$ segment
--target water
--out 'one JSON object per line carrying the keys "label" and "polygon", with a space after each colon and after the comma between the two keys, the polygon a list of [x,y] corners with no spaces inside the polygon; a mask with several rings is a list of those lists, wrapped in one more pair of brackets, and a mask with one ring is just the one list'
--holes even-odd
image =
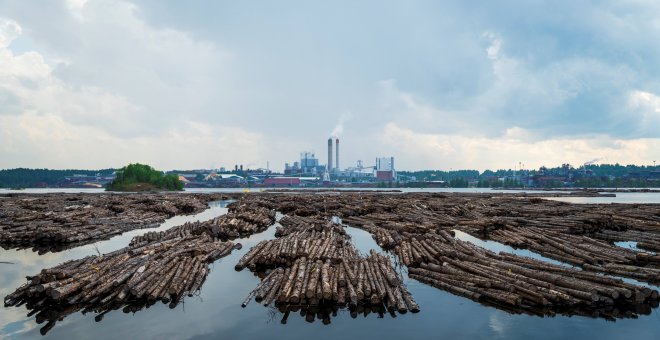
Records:
{"label": "water", "polygon": [[655,254],[655,252],[643,249],[637,247],[638,242],[632,241],[622,241],[620,242],[614,242],[615,245],[624,248],[636,251],[641,252],[652,254]]}
{"label": "water", "polygon": [[547,198],[547,199],[571,203],[587,204],[592,203],[600,204],[621,203],[632,204],[651,203],[660,204],[660,193],[622,193],[618,192],[614,193],[617,197],[557,197]]}
{"label": "water", "polygon": [[575,267],[571,265],[549,258],[533,252],[527,249],[517,249],[495,241],[489,240],[482,240],[458,230],[454,230],[456,239],[466,241],[478,246],[496,253],[505,252],[525,257],[531,258],[552,264],[569,267]]}
{"label": "water", "polygon": [[[312,190],[363,191],[380,191],[397,190],[404,193],[415,192],[442,193],[521,193],[525,192],[533,194],[554,193],[569,193],[564,191],[560,191],[518,190],[511,190],[484,188],[187,188],[182,192],[187,193],[229,193],[260,192],[268,190]],[[573,203],[660,203],[660,193],[647,192],[645,193],[637,193],[613,192],[617,197],[552,197],[547,199],[549,199]],[[103,189],[99,188],[28,188],[23,190],[0,189],[0,194],[11,193],[27,193],[31,194],[48,193],[102,193],[107,192]]]}
{"label": "water", "polygon": [[[95,322],[93,314],[76,313],[59,322],[44,338],[63,338],[127,339],[134,338],[183,339],[229,338],[252,339],[260,338],[281,339],[334,339],[348,338],[383,339],[422,338],[467,339],[545,339],[568,338],[595,339],[657,339],[660,332],[660,315],[656,309],[652,314],[635,319],[625,319],[614,322],[577,316],[538,317],[512,314],[459,297],[404,277],[404,282],[421,307],[421,313],[391,316],[387,314],[381,317],[377,314],[360,315],[353,319],[347,310],[340,310],[328,326],[317,320],[311,323],[297,313],[290,313],[286,324],[281,324],[282,312],[252,302],[245,308],[239,307],[245,296],[259,283],[259,279],[247,269],[237,273],[233,268],[237,261],[257,242],[274,237],[274,225],[265,232],[237,241],[243,244],[243,248],[211,265],[211,271],[199,295],[185,300],[173,310],[160,303],[134,314],[125,314],[120,311],[109,312],[101,322]],[[0,250],[0,260],[17,264],[0,264],[0,294],[5,295],[26,281],[25,276],[67,260],[101,252],[106,252],[126,246],[133,236],[153,229],[133,231],[109,240],[57,253],[51,253],[40,256],[30,250]],[[32,317],[26,317],[26,307],[0,308],[0,338],[40,338],[39,327]],[[214,204],[211,209],[194,216],[178,216],[168,220],[161,230],[188,221],[209,219],[226,212],[225,203]],[[369,234],[359,229],[346,228],[360,252],[368,253],[370,249],[381,250]],[[535,257],[534,253],[459,235],[460,237],[491,250],[517,251],[519,255]]]}
{"label": "water", "polygon": [[[580,268],[569,263],[558,261],[544,256],[527,249],[517,249],[496,241],[480,239],[458,230],[454,230],[456,239],[466,241],[478,246],[496,253],[505,252],[521,256],[535,259],[544,262],[569,268],[579,269]],[[624,277],[609,275],[609,276],[617,278],[629,283],[650,288],[660,291],[660,286],[652,285],[648,283]],[[642,252],[649,252],[636,247],[636,242],[625,241],[627,242],[615,242],[615,245],[629,249]]]}
{"label": "water", "polygon": [[[483,188],[337,188],[333,187],[329,188],[316,187],[308,188],[287,188],[275,187],[273,188],[185,188],[184,192],[197,193],[217,193],[258,192],[268,190],[310,190],[308,191],[321,190],[354,191],[386,191],[397,190],[403,192],[428,192],[483,193],[515,193],[519,192],[542,193],[565,193],[562,191],[545,191],[523,190],[510,190]],[[61,193],[102,193],[107,191],[101,188],[28,188],[20,190],[4,189],[0,188],[0,194],[5,193]]]}

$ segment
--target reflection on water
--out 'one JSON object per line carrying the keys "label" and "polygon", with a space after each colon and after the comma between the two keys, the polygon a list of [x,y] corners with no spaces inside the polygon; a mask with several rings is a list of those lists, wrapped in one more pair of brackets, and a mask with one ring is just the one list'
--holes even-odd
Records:
{"label": "reflection on water", "polygon": [[621,241],[617,242],[613,242],[616,246],[632,250],[637,252],[641,252],[651,254],[655,254],[657,253],[648,250],[642,249],[637,246],[638,242],[634,241]]}
{"label": "reflection on water", "polygon": [[[454,230],[457,239],[469,242],[473,244],[496,253],[503,252],[511,253],[517,255],[531,258],[545,262],[566,267],[575,268],[579,269],[580,268],[570,264],[552,259],[526,249],[519,249],[508,246],[496,241],[488,240],[482,240],[473,236],[458,230]],[[613,275],[606,275],[611,277],[623,280],[625,282],[640,286],[646,287],[660,291],[660,286],[644,282],[629,278]],[[639,251],[648,252],[637,248],[636,247],[636,242],[615,242],[616,245]]]}
{"label": "reflection on water", "polygon": [[353,320],[361,316],[365,318],[369,317],[370,315],[381,319],[388,315],[392,318],[395,318],[399,315],[393,311],[389,311],[382,305],[360,305],[353,307],[339,307],[336,305],[314,305],[310,306],[300,305],[291,305],[289,304],[284,306],[272,307],[274,316],[281,316],[280,321],[281,324],[287,324],[291,315],[297,314],[307,322],[312,323],[319,320],[323,325],[330,325],[333,318],[337,318],[340,313],[348,313]]}
{"label": "reflection on water", "polygon": [[360,253],[365,254],[369,254],[371,249],[380,252],[382,251],[381,247],[378,245],[371,235],[371,234],[361,229],[355,228],[344,224],[344,228],[347,234],[351,236],[351,240]]}
{"label": "reflection on water", "polygon": [[568,267],[575,267],[570,264],[551,259],[526,249],[517,249],[496,241],[488,240],[482,240],[459,230],[454,230],[455,236],[458,240],[466,241],[496,253],[503,252],[511,253],[517,255],[531,258],[553,264]]}

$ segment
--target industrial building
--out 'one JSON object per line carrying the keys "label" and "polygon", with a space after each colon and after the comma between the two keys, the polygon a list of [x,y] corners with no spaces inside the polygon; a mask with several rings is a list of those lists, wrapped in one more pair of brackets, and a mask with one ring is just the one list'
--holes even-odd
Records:
{"label": "industrial building", "polygon": [[273,177],[271,178],[265,178],[263,184],[266,186],[270,187],[293,186],[299,186],[301,182],[299,177]]}
{"label": "industrial building", "polygon": [[357,180],[368,180],[374,178],[374,166],[370,166],[366,167],[364,166],[362,161],[358,159],[356,167],[349,167],[344,170],[338,172],[338,176],[345,179],[350,180],[356,179]]}
{"label": "industrial building", "polygon": [[376,179],[379,181],[396,181],[397,177],[396,172],[394,165],[394,157],[380,157],[376,159]]}
{"label": "industrial building", "polygon": [[285,163],[285,168],[284,175],[302,175],[321,176],[325,171],[326,167],[322,165],[319,165],[319,162],[314,153],[315,152],[303,151],[300,155],[300,162],[294,162],[292,167],[289,163]]}
{"label": "industrial building", "polygon": [[[340,168],[339,139],[331,137],[327,139],[327,161],[326,165],[320,165],[318,160],[313,152],[305,151],[300,153],[300,162],[289,163],[285,163],[284,176],[295,177],[313,176],[318,178],[320,183],[333,186],[352,183],[356,184],[360,183],[365,184],[373,183],[374,181],[383,182],[393,182],[398,180],[394,164],[394,157],[377,157],[375,166],[364,166],[361,160],[357,162],[357,166],[349,167],[343,170]],[[292,186],[299,185],[304,186],[303,182],[289,181],[282,179],[265,181],[265,185],[281,185]]]}

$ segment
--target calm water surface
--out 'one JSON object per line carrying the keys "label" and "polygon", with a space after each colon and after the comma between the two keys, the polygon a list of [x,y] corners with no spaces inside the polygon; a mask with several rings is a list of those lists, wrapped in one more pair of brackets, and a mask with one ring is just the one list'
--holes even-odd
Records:
{"label": "calm water surface", "polygon": [[645,203],[660,203],[660,193],[614,193],[617,197],[557,197],[549,198],[547,199],[572,203],[578,203],[582,204],[591,203],[603,204],[616,203],[638,204]]}
{"label": "calm water surface", "polygon": [[[248,269],[237,273],[232,267],[258,241],[274,238],[274,226],[262,233],[235,242],[243,243],[243,248],[211,265],[211,271],[199,296],[189,298],[172,310],[162,302],[133,314],[125,314],[121,310],[108,313],[101,322],[95,322],[93,314],[76,313],[59,322],[44,338],[68,339],[73,338],[116,339],[148,338],[169,339],[206,338],[251,339],[258,338],[281,339],[335,339],[344,338],[383,339],[431,338],[454,339],[558,339],[660,339],[660,315],[656,308],[651,315],[635,319],[611,321],[575,316],[538,317],[525,315],[514,315],[456,296],[409,279],[404,275],[405,282],[422,309],[420,313],[399,315],[360,314],[355,318],[346,310],[338,312],[329,325],[325,325],[319,320],[310,323],[297,313],[290,313],[285,324],[281,324],[282,312],[252,302],[245,308],[239,307],[245,296],[260,282]],[[0,264],[0,295],[4,296],[25,282],[25,277],[67,260],[110,251],[126,246],[133,236],[153,229],[133,231],[109,240],[57,253],[49,253],[41,256],[30,250],[0,250],[0,261],[12,262],[16,264]],[[33,317],[26,317],[27,311],[24,306],[15,308],[0,308],[0,338],[42,338]],[[189,221],[210,219],[226,212],[226,202],[212,204],[209,210],[193,216],[175,216],[158,229],[165,229]],[[521,255],[544,259],[526,250],[516,250],[492,241],[482,241],[460,233],[458,237],[495,251],[511,251]],[[372,249],[380,250],[368,233],[354,228],[347,228],[358,248],[364,253]],[[657,201],[658,194],[641,194],[646,202]],[[629,203],[638,203],[639,193],[628,198]],[[593,203],[600,198],[587,198]]]}

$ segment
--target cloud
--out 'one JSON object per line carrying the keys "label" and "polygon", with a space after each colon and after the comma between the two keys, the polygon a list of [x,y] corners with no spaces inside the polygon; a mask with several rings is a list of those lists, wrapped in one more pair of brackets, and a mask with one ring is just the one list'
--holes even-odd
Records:
{"label": "cloud", "polygon": [[[605,1],[596,5],[582,2],[556,3],[507,1],[483,4],[480,11],[461,1],[430,2],[412,1],[385,5],[368,1],[342,6],[330,3],[312,3],[301,6],[221,2],[185,4],[146,0],[95,1],[67,0],[38,3],[10,0],[0,2],[0,121],[0,156],[3,166],[91,167],[116,166],[142,159],[157,162],[157,167],[191,168],[240,163],[281,168],[285,161],[293,162],[301,150],[325,150],[326,132],[343,135],[342,165],[390,154],[403,158],[396,163],[407,168],[510,167],[522,158],[529,164],[552,165],[604,157],[610,162],[645,162],[659,158],[660,49],[655,37],[660,35],[660,4],[646,1]],[[121,152],[112,153],[107,145],[115,145]]]}
{"label": "cloud", "polygon": [[[31,113],[39,115],[53,115],[77,124],[92,126],[98,125],[103,126],[109,131],[120,133],[140,130],[133,123],[139,114],[140,109],[123,97],[100,88],[91,86],[75,86],[65,82],[54,75],[52,67],[46,63],[44,58],[40,53],[32,51],[15,56],[8,45],[0,49],[0,62],[3,66],[0,72],[0,101],[0,115]],[[0,25],[7,27],[9,22],[15,33],[21,33],[21,27],[14,22],[6,21],[0,21]],[[6,30],[2,31],[0,37],[7,37]]]}
{"label": "cloud", "polygon": [[657,156],[657,151],[660,147],[660,139],[614,139],[605,135],[598,135],[564,138],[552,138],[530,141],[525,136],[529,133],[520,127],[511,127],[508,133],[500,137],[474,136],[467,136],[459,134],[427,134],[400,127],[394,123],[389,123],[375,138],[397,157],[402,170],[416,169],[425,164],[428,169],[473,169],[484,170],[490,168],[513,169],[521,162],[528,168],[557,165],[567,163],[578,165],[591,161],[596,157],[625,164],[649,164],[652,157]]}
{"label": "cloud", "polygon": [[[205,114],[211,114],[210,102],[218,85],[215,79],[221,78],[222,64],[229,57],[212,42],[195,40],[182,32],[166,28],[156,28],[148,25],[138,18],[139,7],[125,1],[70,1],[58,8],[54,2],[49,10],[61,14],[52,20],[43,22],[36,16],[32,17],[25,14],[27,10],[40,11],[27,5],[17,14],[21,19],[20,25],[29,26],[30,37],[40,48],[39,52],[34,51],[15,57],[15,59],[34,57],[31,67],[38,66],[41,72],[34,82],[43,85],[28,94],[27,103],[41,105],[40,113],[45,107],[59,115],[69,114],[82,123],[112,129],[113,133],[133,136],[161,132],[179,123],[181,119],[193,119]],[[15,83],[11,90],[18,92],[26,87]],[[67,28],[66,36],[58,34],[61,27]],[[67,93],[83,99],[66,98]],[[84,104],[85,98],[89,99],[89,105]],[[19,72],[19,76],[25,76],[25,72]]]}
{"label": "cloud", "polygon": [[492,32],[487,31],[482,34],[482,37],[486,39],[490,43],[486,50],[487,55],[490,60],[497,60],[500,56],[502,44],[502,40],[499,36]]}
{"label": "cloud", "polygon": [[272,148],[282,147],[281,144],[268,145],[260,134],[233,127],[217,126],[191,121],[158,135],[127,138],[115,136],[95,127],[81,127],[67,122],[58,116],[50,114],[42,115],[28,113],[18,116],[0,116],[0,152],[3,156],[3,162],[10,164],[20,163],[22,159],[32,159],[33,167],[66,168],[106,168],[133,162],[146,162],[162,169],[176,169],[185,164],[187,168],[212,168],[237,164],[261,164],[261,160],[266,159]]}
{"label": "cloud", "polygon": [[2,18],[0,18],[0,48],[4,48],[8,47],[13,40],[20,35],[22,31],[21,28],[15,21]]}
{"label": "cloud", "polygon": [[[69,79],[59,67],[78,70],[80,61],[74,58],[63,65],[50,66],[43,55],[32,50],[15,56],[10,47],[12,41],[20,36],[22,29],[16,22],[3,19],[0,23],[0,65],[0,129],[0,151],[5,165],[59,168],[92,168],[120,166],[129,162],[146,162],[166,169],[188,167],[211,168],[237,163],[261,165],[268,159],[269,148],[282,147],[282,142],[266,143],[261,134],[234,126],[198,121],[191,115],[173,109],[156,112],[163,102],[181,100],[187,104],[191,99],[177,96],[168,97],[167,91],[159,92],[160,98],[156,104],[130,100],[136,93],[122,91],[116,92],[109,86],[100,87],[101,81],[87,84]],[[177,33],[165,34],[150,32],[163,40],[180,37]],[[149,79],[135,79],[142,86],[149,87]],[[74,10],[83,11],[83,4],[78,4]],[[112,73],[118,70],[102,71]],[[170,40],[166,44],[176,44]]]}
{"label": "cloud", "polygon": [[642,128],[642,133],[652,134],[657,136],[660,132],[657,130],[660,130],[660,96],[648,92],[636,90],[631,92],[629,96],[629,103],[632,109],[637,115],[630,118],[640,121],[639,124]]}

